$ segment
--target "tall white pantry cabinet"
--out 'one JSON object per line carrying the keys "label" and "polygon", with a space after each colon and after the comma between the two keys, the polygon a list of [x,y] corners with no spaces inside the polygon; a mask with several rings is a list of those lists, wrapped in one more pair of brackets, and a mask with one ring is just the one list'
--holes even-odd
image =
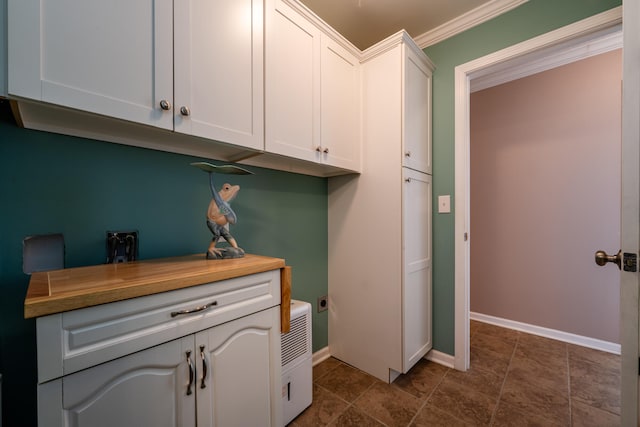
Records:
{"label": "tall white pantry cabinet", "polygon": [[362,111],[362,175],[336,177],[329,179],[329,347],[332,355],[387,382],[406,372],[432,348],[431,267],[431,83],[433,64],[404,31],[400,32],[365,51],[361,69]]}

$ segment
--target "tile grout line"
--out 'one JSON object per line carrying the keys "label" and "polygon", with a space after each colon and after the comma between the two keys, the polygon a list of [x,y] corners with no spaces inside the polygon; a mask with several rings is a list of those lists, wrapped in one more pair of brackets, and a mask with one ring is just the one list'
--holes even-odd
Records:
{"label": "tile grout line", "polygon": [[[377,379],[368,387],[357,397],[352,401],[349,405],[340,415],[344,414],[350,407],[352,407],[357,410],[364,413],[366,416],[378,422],[384,426],[387,427],[389,426],[384,422],[378,419],[372,415],[368,413],[365,412],[356,406],[355,403],[363,397],[366,393],[368,391],[374,387],[376,385],[377,381],[382,381],[378,379]],[[336,417],[336,419],[338,418],[340,417]]]}
{"label": "tile grout line", "polygon": [[422,411],[427,405],[431,397],[442,383],[447,375],[451,370],[451,368],[448,368],[447,370],[440,380],[433,388],[429,394],[426,397],[423,402],[418,409],[407,425],[407,426],[411,426],[411,425]]}
{"label": "tile grout line", "polygon": [[573,425],[573,419],[572,421],[573,412],[572,408],[571,389],[571,366],[569,354],[569,348],[568,344],[565,344],[566,363],[567,369],[567,382],[568,398],[569,420],[569,425]]}
{"label": "tile grout line", "polygon": [[496,405],[493,411],[489,424],[490,426],[494,424],[498,409],[503,393],[504,388],[506,383],[515,354],[519,344],[520,337],[520,333],[517,334],[516,342],[513,349],[502,384],[496,401]]}

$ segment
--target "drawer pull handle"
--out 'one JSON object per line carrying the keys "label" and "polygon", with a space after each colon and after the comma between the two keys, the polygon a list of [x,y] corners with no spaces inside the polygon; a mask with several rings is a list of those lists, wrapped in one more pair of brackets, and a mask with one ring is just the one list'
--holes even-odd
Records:
{"label": "drawer pull handle", "polygon": [[191,396],[192,392],[191,388],[192,386],[194,381],[195,375],[195,369],[193,363],[192,365],[191,356],[191,351],[186,351],[187,360],[189,369],[189,382],[186,394]]}
{"label": "drawer pull handle", "polygon": [[181,315],[190,314],[200,312],[208,309],[214,306],[217,306],[217,301],[213,301],[213,302],[192,309],[188,309],[172,312],[171,313],[171,317],[175,317]]}
{"label": "drawer pull handle", "polygon": [[206,387],[205,380],[207,376],[208,368],[204,351],[205,347],[206,346],[202,345],[200,347],[200,353],[202,361],[203,372],[201,382],[200,388],[203,389]]}

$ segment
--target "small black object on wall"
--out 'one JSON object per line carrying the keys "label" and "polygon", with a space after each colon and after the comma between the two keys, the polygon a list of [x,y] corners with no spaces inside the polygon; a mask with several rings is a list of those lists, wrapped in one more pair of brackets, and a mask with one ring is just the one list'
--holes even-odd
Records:
{"label": "small black object on wall", "polygon": [[108,231],[106,239],[107,253],[107,258],[106,263],[119,263],[133,261],[138,259],[138,231]]}

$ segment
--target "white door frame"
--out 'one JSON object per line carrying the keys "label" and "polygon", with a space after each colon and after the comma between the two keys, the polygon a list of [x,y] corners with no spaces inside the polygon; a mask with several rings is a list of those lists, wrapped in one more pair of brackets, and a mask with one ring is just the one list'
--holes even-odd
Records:
{"label": "white door frame", "polygon": [[472,236],[470,226],[470,94],[473,88],[486,88],[611,50],[621,46],[622,6],[607,11],[458,66],[455,69],[455,240],[455,345],[454,368],[464,371],[469,368],[470,258],[470,244]]}

